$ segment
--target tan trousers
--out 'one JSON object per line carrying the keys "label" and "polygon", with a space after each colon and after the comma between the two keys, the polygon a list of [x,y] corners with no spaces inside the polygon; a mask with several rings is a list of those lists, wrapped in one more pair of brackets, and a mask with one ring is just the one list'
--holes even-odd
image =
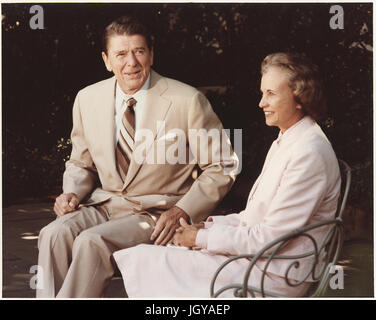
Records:
{"label": "tan trousers", "polygon": [[[121,199],[116,198],[99,207],[82,207],[78,210],[58,218],[42,229],[39,236],[38,244],[39,252],[38,263],[42,271],[38,276],[38,281],[37,298],[79,298],[102,297],[107,286],[115,271],[116,265],[111,253],[117,250],[131,247],[141,243],[150,243],[150,237],[158,217],[159,216],[146,213],[134,213],[130,208],[124,209],[124,204]],[[121,207],[121,212],[117,209]]]}

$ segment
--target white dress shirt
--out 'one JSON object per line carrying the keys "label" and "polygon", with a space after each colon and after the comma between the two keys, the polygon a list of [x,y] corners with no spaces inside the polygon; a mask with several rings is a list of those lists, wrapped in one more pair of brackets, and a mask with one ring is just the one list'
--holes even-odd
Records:
{"label": "white dress shirt", "polygon": [[142,88],[132,95],[129,95],[123,92],[118,83],[116,81],[115,102],[115,148],[118,141],[121,125],[122,127],[122,118],[124,113],[126,109],[126,102],[129,98],[133,97],[137,102],[135,109],[135,132],[138,127],[143,116],[143,112],[144,108],[146,93],[149,88],[150,84],[150,73]]}

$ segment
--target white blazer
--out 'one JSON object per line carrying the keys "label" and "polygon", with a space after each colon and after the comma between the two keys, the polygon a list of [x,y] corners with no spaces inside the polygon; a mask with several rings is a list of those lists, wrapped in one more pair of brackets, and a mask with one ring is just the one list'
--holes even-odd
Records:
{"label": "white blazer", "polygon": [[[307,116],[283,133],[280,133],[278,138],[274,141],[268,153],[261,173],[250,192],[246,208],[239,214],[233,214],[225,216],[214,216],[208,219],[214,221],[206,223],[206,228],[199,231],[196,240],[197,244],[213,253],[232,255],[248,253],[256,253],[271,241],[295,229],[326,219],[334,218],[340,190],[340,173],[337,159],[330,143],[321,129],[313,119]],[[300,238],[295,240],[284,250],[283,254],[300,254],[312,249],[312,242],[307,238]],[[292,268],[288,274],[288,278],[300,280],[307,274],[311,259],[300,260],[300,268]],[[269,266],[267,271],[285,277],[285,271],[292,260],[274,260]],[[319,241],[327,229],[323,228],[312,234]],[[261,261],[258,265],[262,267],[266,261]]]}

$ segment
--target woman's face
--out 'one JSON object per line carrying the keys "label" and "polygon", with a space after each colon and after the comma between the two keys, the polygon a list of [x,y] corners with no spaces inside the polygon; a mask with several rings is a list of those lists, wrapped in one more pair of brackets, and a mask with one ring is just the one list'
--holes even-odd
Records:
{"label": "woman's face", "polygon": [[262,94],[262,97],[259,103],[259,107],[263,109],[265,116],[266,124],[269,126],[278,126],[283,133],[289,128],[301,119],[303,118],[303,114],[301,105],[297,104],[294,98],[293,93],[289,85],[289,78],[290,76],[287,70],[279,67],[269,67],[265,73],[262,76],[260,89]]}

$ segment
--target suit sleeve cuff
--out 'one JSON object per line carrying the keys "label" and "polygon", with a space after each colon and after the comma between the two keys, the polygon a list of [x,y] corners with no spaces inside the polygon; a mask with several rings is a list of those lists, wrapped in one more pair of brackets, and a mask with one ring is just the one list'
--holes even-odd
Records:
{"label": "suit sleeve cuff", "polygon": [[213,226],[214,222],[212,221],[205,221],[204,224],[204,228],[207,229]]}
{"label": "suit sleeve cuff", "polygon": [[213,223],[218,224],[228,225],[237,226],[241,224],[242,222],[240,218],[240,214],[236,213],[232,213],[234,214],[225,215],[211,216]]}
{"label": "suit sleeve cuff", "polygon": [[208,245],[208,242],[209,230],[203,229],[199,229],[201,230],[198,230],[196,238],[196,246],[202,248],[202,249],[206,249]]}

